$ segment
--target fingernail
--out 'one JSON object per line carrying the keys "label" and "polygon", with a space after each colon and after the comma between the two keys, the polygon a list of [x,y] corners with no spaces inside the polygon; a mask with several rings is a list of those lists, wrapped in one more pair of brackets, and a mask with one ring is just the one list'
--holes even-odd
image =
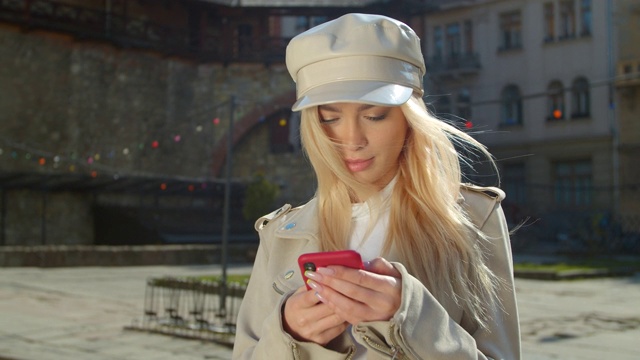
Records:
{"label": "fingernail", "polygon": [[307,284],[313,289],[317,291],[320,291],[322,289],[320,285],[314,281],[309,279],[308,281],[307,279]]}
{"label": "fingernail", "polygon": [[364,264],[363,263],[365,269],[370,269],[371,265],[371,261],[365,261]]}
{"label": "fingernail", "polygon": [[305,276],[308,278],[316,280],[320,280],[322,276],[312,271],[305,271]]}
{"label": "fingernail", "polygon": [[335,274],[335,272],[333,269],[327,268],[321,267],[323,268],[319,268],[315,271],[323,275],[328,275],[330,276]]}
{"label": "fingernail", "polygon": [[317,292],[316,291],[315,295],[320,301],[324,303],[325,302],[326,302],[324,298]]}

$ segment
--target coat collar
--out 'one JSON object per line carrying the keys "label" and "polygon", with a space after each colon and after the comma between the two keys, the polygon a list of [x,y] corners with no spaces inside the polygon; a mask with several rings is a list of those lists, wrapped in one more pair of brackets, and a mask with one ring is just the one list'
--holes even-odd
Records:
{"label": "coat collar", "polygon": [[317,220],[318,202],[317,198],[313,198],[306,204],[292,209],[281,217],[280,221],[277,222],[278,227],[275,231],[275,235],[280,238],[299,239],[312,239],[317,240],[317,236],[319,227]]}

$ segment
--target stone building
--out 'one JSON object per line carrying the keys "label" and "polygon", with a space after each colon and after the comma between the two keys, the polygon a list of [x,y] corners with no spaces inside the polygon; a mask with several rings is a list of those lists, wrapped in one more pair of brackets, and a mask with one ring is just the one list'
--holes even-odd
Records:
{"label": "stone building", "polygon": [[28,0],[0,2],[0,199],[0,246],[186,243],[219,241],[223,226],[226,174],[227,138],[232,137],[230,234],[234,240],[256,241],[252,219],[242,219],[243,190],[257,173],[280,186],[280,195],[273,206],[285,201],[297,205],[314,196],[314,177],[300,149],[295,116],[291,116],[290,107],[295,97],[295,88],[284,66],[284,48],[292,36],[314,25],[351,11],[385,13],[407,21],[421,8],[419,1],[402,1],[392,5],[385,1],[251,1],[175,0],[152,2],[141,0]]}

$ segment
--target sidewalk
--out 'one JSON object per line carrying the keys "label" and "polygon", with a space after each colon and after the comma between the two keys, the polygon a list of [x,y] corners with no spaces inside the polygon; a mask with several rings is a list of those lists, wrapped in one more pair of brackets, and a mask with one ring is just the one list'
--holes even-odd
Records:
{"label": "sidewalk", "polygon": [[[134,267],[30,268],[0,268],[0,360],[51,360],[86,359],[90,360],[203,359],[231,359],[231,349],[215,343],[184,339],[124,329],[141,319],[146,278],[169,275],[176,276],[220,273],[219,266],[140,266]],[[640,338],[640,273],[632,277],[556,282],[522,279],[515,280],[522,326],[524,360],[579,360],[604,359],[628,360],[640,358],[637,343]],[[237,266],[229,268],[229,273],[249,272],[250,266]]]}

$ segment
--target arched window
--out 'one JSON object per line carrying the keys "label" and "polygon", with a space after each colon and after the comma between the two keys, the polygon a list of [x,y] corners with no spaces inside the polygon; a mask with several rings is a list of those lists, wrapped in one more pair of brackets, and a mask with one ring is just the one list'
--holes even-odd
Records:
{"label": "arched window", "polygon": [[566,119],[565,118],[564,93],[563,84],[559,81],[552,81],[547,90],[548,97],[547,100],[548,105],[547,106],[548,111],[547,118],[548,121],[554,121]]}
{"label": "arched window", "polygon": [[589,117],[590,115],[590,92],[589,83],[587,79],[581,77],[573,81],[572,88],[572,109],[571,118],[573,119]]}
{"label": "arched window", "polygon": [[503,90],[501,96],[501,125],[521,125],[523,122],[522,109],[523,111],[522,98],[519,88],[515,85],[508,85]]}

